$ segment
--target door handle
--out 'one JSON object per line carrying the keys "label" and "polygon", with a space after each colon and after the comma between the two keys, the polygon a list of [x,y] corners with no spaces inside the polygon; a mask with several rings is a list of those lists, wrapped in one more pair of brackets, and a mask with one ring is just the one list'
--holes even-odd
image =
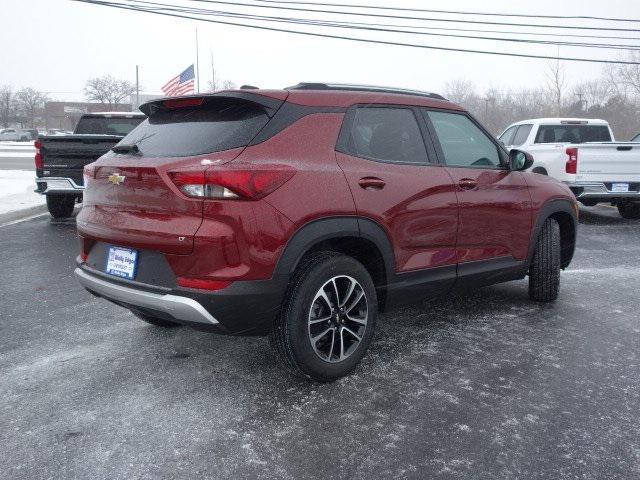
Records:
{"label": "door handle", "polygon": [[364,177],[359,180],[358,183],[360,187],[366,190],[379,190],[383,189],[386,184],[382,179],[375,177]]}
{"label": "door handle", "polygon": [[474,179],[464,178],[460,180],[458,184],[460,188],[465,190],[469,190],[473,189],[477,187],[477,183]]}

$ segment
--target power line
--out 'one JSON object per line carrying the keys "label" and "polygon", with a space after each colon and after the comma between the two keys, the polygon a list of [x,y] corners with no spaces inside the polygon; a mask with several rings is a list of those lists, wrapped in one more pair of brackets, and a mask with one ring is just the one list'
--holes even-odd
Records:
{"label": "power line", "polygon": [[377,6],[356,4],[325,3],[300,1],[280,0],[253,0],[256,2],[274,4],[286,4],[318,6],[357,8],[363,8],[377,10],[428,13],[454,14],[463,15],[509,17],[532,18],[557,19],[592,20],[610,21],[623,22],[640,22],[638,19],[619,18],[592,16],[554,15],[495,13],[491,12],[475,12],[452,10],[443,10],[395,7]]}
{"label": "power line", "polygon": [[259,25],[225,21],[164,12],[129,4],[121,4],[107,1],[93,0],[71,0],[77,2],[148,13],[178,18],[203,21],[213,23],[234,26],[285,33],[289,33],[307,36],[353,41],[363,43],[396,46],[401,46],[434,50],[507,56],[512,57],[585,62],[609,64],[617,64],[640,65],[640,62],[633,61],[617,60],[594,59],[573,57],[565,57],[490,51],[471,49],[467,49],[398,42],[337,35],[280,28]]}
{"label": "power line", "polygon": [[320,20],[283,17],[266,16],[233,12],[195,8],[185,8],[163,3],[140,0],[129,0],[130,3],[149,5],[171,11],[177,11],[183,13],[194,13],[219,17],[228,17],[263,21],[309,25],[362,30],[389,33],[396,33],[416,35],[480,40],[489,41],[524,43],[544,45],[555,45],[588,48],[600,48],[618,50],[639,50],[640,46],[620,44],[604,44],[543,40],[520,39],[514,38],[462,35],[428,32],[422,31],[418,32],[398,29],[380,28],[374,24],[366,24],[350,22],[339,22]]}
{"label": "power line", "polygon": [[307,12],[324,13],[342,15],[360,16],[409,20],[414,20],[434,22],[445,22],[462,23],[528,27],[566,29],[589,30],[618,31],[629,32],[640,32],[640,30],[636,29],[609,27],[595,27],[571,25],[566,26],[535,24],[504,22],[496,22],[472,20],[438,19],[430,18],[403,16],[380,14],[357,12],[351,12],[331,10],[323,10],[275,5],[264,5],[216,0],[190,0],[194,2],[220,4],[245,7],[275,9]]}

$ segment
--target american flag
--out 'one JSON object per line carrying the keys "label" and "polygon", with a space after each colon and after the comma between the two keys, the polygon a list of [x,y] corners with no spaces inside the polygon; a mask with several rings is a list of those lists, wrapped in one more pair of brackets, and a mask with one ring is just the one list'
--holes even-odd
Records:
{"label": "american flag", "polygon": [[161,88],[166,96],[176,96],[190,93],[194,93],[194,83],[195,81],[194,68],[193,64],[188,67],[180,74],[169,81]]}

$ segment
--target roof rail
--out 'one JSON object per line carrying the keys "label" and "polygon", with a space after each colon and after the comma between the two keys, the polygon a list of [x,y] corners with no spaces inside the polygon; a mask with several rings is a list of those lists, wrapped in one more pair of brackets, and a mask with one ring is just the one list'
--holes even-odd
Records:
{"label": "roof rail", "polygon": [[322,90],[345,91],[359,91],[383,93],[388,93],[419,96],[427,97],[437,99],[444,100],[446,99],[439,94],[415,90],[367,85],[341,84],[328,83],[310,82],[301,82],[296,85],[285,88],[288,90]]}

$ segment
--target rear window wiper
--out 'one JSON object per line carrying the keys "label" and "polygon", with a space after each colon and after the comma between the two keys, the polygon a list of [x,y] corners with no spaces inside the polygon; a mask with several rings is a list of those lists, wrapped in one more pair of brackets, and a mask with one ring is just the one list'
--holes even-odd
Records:
{"label": "rear window wiper", "polygon": [[138,155],[141,154],[140,150],[136,144],[122,144],[114,146],[111,150],[113,151],[113,152],[121,154],[125,154],[130,153]]}

